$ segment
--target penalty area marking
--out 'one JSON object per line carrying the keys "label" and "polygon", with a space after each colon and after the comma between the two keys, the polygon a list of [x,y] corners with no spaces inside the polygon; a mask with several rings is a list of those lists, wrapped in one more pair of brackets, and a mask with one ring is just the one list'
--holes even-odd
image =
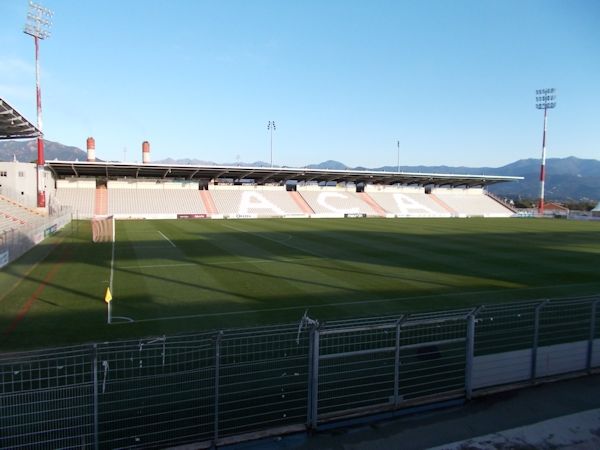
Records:
{"label": "penalty area marking", "polygon": [[[438,294],[425,295],[421,296],[383,298],[384,299],[360,300],[352,302],[344,302],[296,306],[250,310],[200,314],[180,316],[171,316],[156,318],[134,320],[131,322],[119,322],[122,323],[137,323],[187,319],[202,318],[220,316],[229,316],[247,314],[254,314],[267,312],[271,312],[312,309],[328,307],[343,306],[391,302],[401,300],[413,300],[429,298],[452,297],[460,295],[476,295],[506,291],[505,289],[487,290],[451,293],[442,295]],[[507,291],[527,291],[530,290],[576,286],[595,285],[596,281],[591,283],[561,284],[561,285],[529,287],[511,289]],[[540,299],[532,299],[528,301],[536,301]],[[584,295],[581,297],[586,297],[589,295]]]}
{"label": "penalty area marking", "polygon": [[157,232],[163,237],[163,238],[169,242],[172,247],[177,248],[175,244],[166,236],[160,231]]}

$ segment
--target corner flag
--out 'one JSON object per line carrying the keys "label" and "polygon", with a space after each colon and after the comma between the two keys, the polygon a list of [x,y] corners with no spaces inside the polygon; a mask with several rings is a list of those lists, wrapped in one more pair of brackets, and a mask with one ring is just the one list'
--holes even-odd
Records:
{"label": "corner flag", "polygon": [[112,297],[111,292],[109,287],[107,287],[104,300],[105,300],[106,303],[110,303],[112,299]]}

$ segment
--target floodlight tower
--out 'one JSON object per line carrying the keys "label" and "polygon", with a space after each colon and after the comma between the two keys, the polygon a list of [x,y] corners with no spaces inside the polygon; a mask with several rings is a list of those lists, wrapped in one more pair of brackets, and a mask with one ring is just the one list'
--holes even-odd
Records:
{"label": "floodlight tower", "polygon": [[268,125],[267,128],[270,132],[270,159],[271,167],[273,167],[273,131],[277,130],[276,129],[276,126],[275,121],[268,121]]}
{"label": "floodlight tower", "polygon": [[24,28],[24,32],[34,38],[35,48],[36,91],[37,111],[37,126],[41,133],[37,139],[38,160],[37,161],[37,207],[46,207],[43,176],[45,160],[44,155],[44,146],[42,126],[42,111],[39,64],[39,40],[47,39],[50,35],[51,18],[53,17],[53,12],[45,8],[40,5],[30,1],[27,17],[27,21]]}
{"label": "floodlight tower", "polygon": [[400,170],[400,143],[398,139],[397,141],[397,171],[399,174]]}
{"label": "floodlight tower", "polygon": [[545,177],[546,146],[547,116],[547,110],[555,108],[556,104],[555,100],[556,98],[556,89],[552,88],[548,88],[546,89],[540,89],[536,90],[536,108],[545,110],[544,111],[543,142],[542,143],[542,155],[540,177],[540,195],[538,207],[539,214],[544,215],[544,199]]}

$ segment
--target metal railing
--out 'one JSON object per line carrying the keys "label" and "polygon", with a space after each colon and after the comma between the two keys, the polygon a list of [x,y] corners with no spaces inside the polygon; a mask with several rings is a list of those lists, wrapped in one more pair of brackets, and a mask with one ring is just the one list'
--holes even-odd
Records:
{"label": "metal railing", "polygon": [[434,404],[452,399],[465,400],[493,389],[507,389],[566,374],[590,372],[600,366],[600,296],[591,297],[522,302],[440,312],[346,320],[323,323],[306,318],[299,324],[166,336],[0,355],[0,448],[158,448],[193,443],[208,447],[274,434],[313,429],[336,420],[423,404]]}
{"label": "metal railing", "polygon": [[0,231],[0,269],[5,265],[15,260],[39,243],[48,236],[61,229],[71,221],[72,217],[70,208],[65,207],[55,211],[54,215],[46,216],[41,216],[29,223],[25,224],[6,230]]}
{"label": "metal railing", "polygon": [[517,209],[514,205],[514,203],[512,204],[505,198],[495,194],[491,191],[485,190],[485,195],[493,199],[514,213],[517,213]]}

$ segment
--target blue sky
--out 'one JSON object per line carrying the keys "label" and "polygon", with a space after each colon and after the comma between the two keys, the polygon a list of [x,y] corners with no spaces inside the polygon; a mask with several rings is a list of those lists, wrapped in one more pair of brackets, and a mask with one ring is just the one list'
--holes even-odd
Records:
{"label": "blue sky", "polygon": [[[140,161],[142,140],[150,140],[153,160],[184,157],[219,162],[270,160],[268,121],[274,120],[273,157],[275,165],[301,166],[334,158],[351,166],[377,167],[397,164],[396,140],[400,141],[400,165],[433,165],[500,166],[521,158],[540,158],[543,114],[535,108],[535,89],[549,87],[558,88],[558,106],[548,114],[548,157],[574,156],[600,159],[600,2],[596,0],[410,1],[261,1],[257,0],[189,1],[128,0],[118,1],[45,0],[41,3],[55,12],[51,37],[40,45],[45,138],[84,149],[87,136],[95,136],[98,158],[120,160]],[[35,91],[33,39],[22,33],[28,4],[25,0],[0,0],[0,96],[35,121]]]}

